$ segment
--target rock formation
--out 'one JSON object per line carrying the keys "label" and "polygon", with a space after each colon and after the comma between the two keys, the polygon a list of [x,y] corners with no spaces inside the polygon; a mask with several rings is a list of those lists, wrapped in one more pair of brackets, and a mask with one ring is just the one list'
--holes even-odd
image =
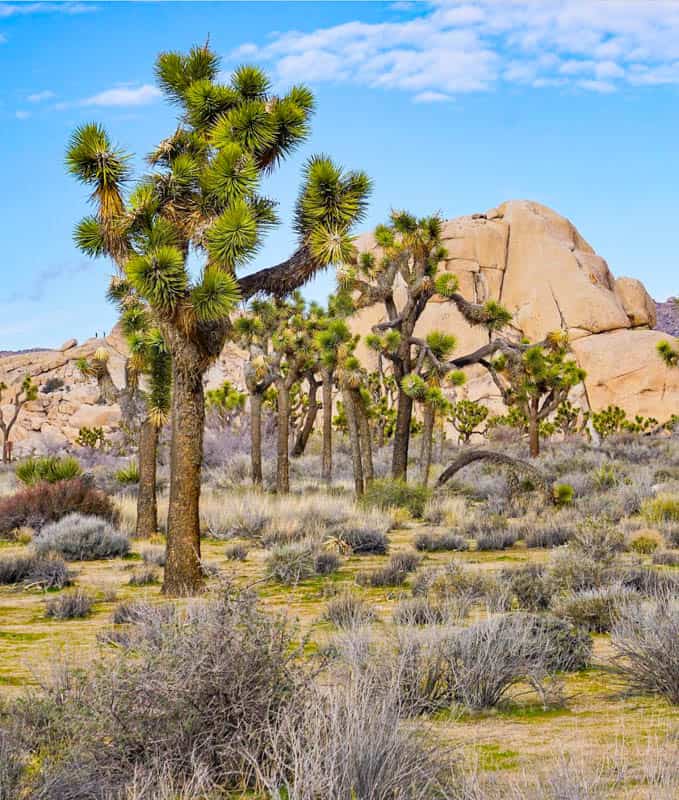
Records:
{"label": "rock formation", "polygon": [[[629,278],[614,278],[606,262],[583,238],[570,221],[546,207],[531,201],[509,201],[484,213],[447,221],[442,235],[448,256],[443,268],[457,274],[463,295],[480,303],[492,298],[502,303],[513,315],[512,333],[538,342],[550,331],[562,329],[568,332],[576,359],[588,374],[580,399],[583,406],[597,410],[611,403],[622,406],[630,415],[641,414],[664,420],[679,410],[679,370],[668,369],[656,355],[655,345],[667,335],[655,330],[657,308],[640,281]],[[416,332],[422,335],[438,328],[457,335],[459,354],[469,352],[489,341],[485,329],[470,327],[452,304],[434,298],[423,314]],[[502,406],[496,389],[482,368],[469,369],[468,382],[459,395],[482,400],[497,410]],[[366,334],[374,324],[385,319],[382,307],[365,308],[354,322],[354,330]],[[359,237],[359,249],[375,248],[371,235]],[[360,356],[367,361],[374,357],[364,346]]]}
{"label": "rock formation", "polygon": [[[587,379],[578,399],[584,407],[596,410],[615,402],[631,415],[642,414],[664,420],[679,410],[679,370],[667,368],[656,354],[656,344],[668,335],[656,330],[656,306],[639,280],[613,277],[605,260],[595,252],[568,220],[538,203],[512,200],[486,212],[447,221],[444,227],[444,243],[449,253],[444,268],[458,275],[462,293],[474,301],[499,300],[513,314],[512,333],[536,342],[555,329],[568,330],[575,358],[587,372]],[[121,420],[119,406],[97,404],[99,393],[95,379],[83,377],[75,365],[79,358],[90,358],[100,346],[109,350],[108,366],[116,386],[124,387],[126,346],[116,328],[106,339],[93,338],[81,345],[69,338],[59,350],[29,351],[0,357],[0,380],[11,386],[19,384],[27,371],[41,388],[51,379],[58,378],[65,384],[26,405],[13,433],[16,453],[41,452],[73,442],[82,426],[114,430]],[[434,297],[422,316],[417,334],[440,328],[458,336],[457,354],[469,352],[488,341],[486,330],[470,327],[453,305]],[[242,352],[229,344],[206,377],[209,388],[219,385],[226,379],[242,384]],[[503,407],[495,388],[482,368],[469,369],[468,382],[459,395],[482,400],[498,411]],[[353,321],[354,330],[364,334],[385,317],[382,308],[376,306],[362,310]],[[359,249],[374,248],[373,236],[366,234],[358,238]],[[375,356],[363,346],[358,353],[367,363]]]}

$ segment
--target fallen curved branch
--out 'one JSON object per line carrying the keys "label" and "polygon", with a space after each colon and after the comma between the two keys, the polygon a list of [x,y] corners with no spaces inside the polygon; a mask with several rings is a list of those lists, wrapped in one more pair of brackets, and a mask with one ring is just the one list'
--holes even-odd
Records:
{"label": "fallen curved branch", "polygon": [[535,467],[526,461],[512,457],[500,452],[482,449],[470,449],[461,453],[439,476],[436,486],[441,487],[459,471],[470,464],[479,461],[486,461],[497,465],[506,466],[525,475],[551,500],[552,496],[551,487],[547,478]]}

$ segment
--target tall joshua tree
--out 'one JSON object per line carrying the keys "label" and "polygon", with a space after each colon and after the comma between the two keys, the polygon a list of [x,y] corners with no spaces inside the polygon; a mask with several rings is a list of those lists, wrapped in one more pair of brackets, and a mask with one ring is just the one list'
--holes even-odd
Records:
{"label": "tall joshua tree", "polygon": [[0,433],[2,433],[2,463],[8,463],[11,459],[11,447],[10,438],[11,432],[23,408],[27,403],[36,399],[38,390],[36,385],[32,381],[31,377],[27,373],[19,387],[14,393],[11,399],[12,411],[8,419],[5,419],[2,408],[3,402],[3,394],[8,388],[4,382],[0,382]]}
{"label": "tall joshua tree", "polygon": [[[129,177],[129,157],[114,146],[102,127],[90,123],[75,130],[66,155],[69,170],[91,189],[98,213],[80,222],[75,237],[88,253],[113,255],[133,289],[148,303],[171,356],[173,377],[171,467],[166,569],[163,590],[168,595],[193,594],[201,588],[199,507],[204,415],[203,375],[219,355],[231,331],[230,315],[239,299],[245,301],[261,291],[283,297],[327,265],[347,259],[351,250],[350,227],[363,216],[370,182],[363,172],[344,172],[327,157],[312,157],[305,166],[294,221],[299,244],[284,262],[243,277],[236,275],[255,255],[266,231],[278,222],[274,202],[260,194],[260,182],[307,137],[314,99],[307,87],[295,86],[284,96],[273,95],[267,75],[254,66],[239,67],[225,84],[219,81],[219,60],[207,45],[193,48],[188,54],[170,52],[159,55],[155,71],[162,91],[179,109],[178,128],[147,157],[152,169],[126,201],[123,188]],[[203,264],[198,277],[194,279],[188,263],[190,254]]]}

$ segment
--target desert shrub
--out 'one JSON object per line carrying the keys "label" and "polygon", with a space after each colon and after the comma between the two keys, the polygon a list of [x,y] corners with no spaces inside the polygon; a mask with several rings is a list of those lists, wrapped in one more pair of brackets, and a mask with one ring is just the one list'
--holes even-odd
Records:
{"label": "desert shrub", "polygon": [[94,601],[91,595],[77,588],[75,591],[70,591],[50,599],[46,603],[46,616],[57,619],[67,619],[82,618],[89,615]]}
{"label": "desert shrub", "polygon": [[462,522],[466,513],[466,503],[465,499],[460,497],[447,495],[440,493],[435,493],[428,499],[424,509],[423,518],[426,521],[434,525],[443,525],[454,527]]}
{"label": "desert shrub", "polygon": [[633,551],[642,555],[649,555],[655,552],[663,543],[662,538],[658,532],[653,530],[642,530],[631,533],[627,540],[628,547]]}
{"label": "desert shrub", "polygon": [[115,477],[118,482],[123,485],[130,485],[139,483],[139,469],[137,461],[130,461],[126,466],[116,471]]}
{"label": "desert shrub", "polygon": [[671,550],[654,551],[652,559],[653,564],[663,566],[679,566],[679,552]]}
{"label": "desert shrub", "polygon": [[621,609],[627,604],[638,601],[639,597],[637,593],[631,589],[620,585],[611,585],[598,588],[584,590],[556,598],[552,603],[552,609],[553,613],[588,631],[600,633],[610,631],[613,624]]}
{"label": "desert shrub", "polygon": [[679,523],[669,523],[661,526],[661,531],[666,542],[673,548],[679,548]]}
{"label": "desert shrub", "polygon": [[613,627],[611,640],[615,655],[613,665],[615,670],[633,692],[659,694],[675,705],[679,703],[679,598],[666,595],[640,604],[629,605],[622,609]]}
{"label": "desert shrub", "polygon": [[424,532],[419,534],[415,537],[414,544],[416,550],[424,552],[459,551],[464,551],[468,550],[468,543],[463,537],[452,532],[437,533],[431,532]]}
{"label": "desert shrub", "polygon": [[316,553],[313,543],[302,541],[277,546],[272,549],[265,562],[266,572],[269,579],[286,584],[296,584],[300,581],[315,575]]}
{"label": "desert shrub", "polygon": [[624,535],[606,519],[594,519],[590,518],[578,525],[572,539],[571,548],[599,563],[604,564],[611,564],[618,553],[622,552],[625,548]]}
{"label": "desert shrub", "polygon": [[71,457],[41,456],[28,458],[19,464],[16,469],[17,478],[26,485],[31,486],[43,481],[51,483],[76,478],[82,474],[82,469],[77,459]]}
{"label": "desert shrub", "polygon": [[162,765],[178,786],[190,777],[198,764],[221,793],[256,788],[258,773],[267,774],[279,761],[271,759],[272,741],[278,741],[275,731],[280,720],[292,718],[297,708],[306,707],[307,681],[290,633],[282,620],[272,619],[258,610],[250,599],[225,597],[168,614],[156,611],[130,629],[130,645],[104,651],[91,671],[76,670],[45,691],[39,714],[31,713],[30,703],[24,705],[24,743],[39,767],[28,776],[32,796],[49,798],[124,797],[136,772]]}
{"label": "desert shrub", "polygon": [[393,554],[390,558],[390,564],[395,568],[403,571],[407,573],[416,571],[421,562],[421,557],[415,551],[402,551]]}
{"label": "desert shrub", "polygon": [[49,394],[54,392],[64,387],[64,380],[56,376],[53,376],[48,379],[40,388],[41,393],[45,394]]}
{"label": "desert shrub", "polygon": [[515,596],[520,608],[531,611],[545,611],[549,606],[552,595],[545,579],[545,568],[541,565],[529,564],[524,566],[503,571],[502,578],[508,582],[511,593]]}
{"label": "desert shrub", "polygon": [[315,561],[315,572],[320,575],[329,575],[335,572],[340,568],[341,562],[341,558],[337,553],[330,551],[322,551],[317,554]]}
{"label": "desert shrub", "polygon": [[546,583],[548,590],[551,594],[575,592],[594,588],[601,585],[604,581],[606,566],[574,548],[569,544],[562,548],[556,549],[551,555],[547,570]]}
{"label": "desert shrub", "polygon": [[574,488],[570,484],[562,483],[553,485],[553,497],[555,504],[559,507],[570,505],[573,501],[575,494]]}
{"label": "desert shrub", "polygon": [[534,614],[525,616],[532,621],[533,628],[537,636],[546,643],[544,654],[546,668],[549,672],[558,671],[572,672],[584,669],[590,665],[592,654],[592,639],[587,632],[552,614]]}
{"label": "desert shrub", "polygon": [[95,516],[86,516],[75,512],[43,527],[34,541],[34,547],[38,553],[54,552],[71,561],[82,560],[93,560],[125,556],[129,550],[129,539],[105,520]]}
{"label": "desert shrub", "polygon": [[518,532],[513,528],[502,528],[490,529],[478,534],[475,538],[477,549],[482,551],[499,550],[503,550],[513,546],[518,539]]}
{"label": "desert shrub", "polygon": [[374,609],[354,592],[345,590],[331,599],[328,603],[324,614],[324,618],[341,628],[351,628],[372,622],[375,617]]}
{"label": "desert shrub", "polygon": [[102,492],[93,488],[87,479],[82,477],[54,483],[41,482],[0,500],[0,535],[5,535],[18,528],[27,527],[38,529],[50,522],[56,521],[69,514],[76,513],[99,516],[113,522],[117,520],[117,513],[110,499]]}
{"label": "desert shrub", "polygon": [[439,604],[431,601],[426,597],[417,596],[410,598],[406,598],[398,602],[393,614],[393,622],[398,625],[416,625],[421,626],[425,625],[444,624],[450,620],[450,610],[447,604]]}
{"label": "desert shrub", "polygon": [[365,493],[361,499],[362,504],[369,508],[384,510],[398,508],[406,509],[415,518],[422,518],[431,491],[421,485],[409,484],[404,481],[385,479],[374,481],[368,486]]}
{"label": "desert shrub", "polygon": [[649,523],[679,523],[679,496],[666,494],[663,494],[646,501],[642,506],[641,513]]}
{"label": "desert shrub", "polygon": [[0,559],[0,585],[17,584],[44,589],[59,589],[70,584],[72,579],[71,574],[63,559],[51,555],[43,556],[28,554],[29,555],[11,556]]}
{"label": "desert shrub", "polygon": [[408,575],[407,571],[403,570],[397,564],[389,563],[372,571],[359,573],[356,578],[357,584],[374,588],[387,587],[394,587],[401,586],[406,582]]}
{"label": "desert shrub", "polygon": [[249,552],[247,545],[235,543],[227,546],[224,552],[226,558],[235,561],[245,561]]}
{"label": "desert shrub", "polygon": [[523,525],[523,535],[521,536],[525,541],[527,547],[532,548],[548,548],[559,547],[571,540],[574,532],[573,526],[558,519],[554,519],[538,520],[533,523]]}
{"label": "desert shrub", "polygon": [[140,552],[144,564],[161,567],[165,567],[166,557],[166,548],[162,546],[157,546],[151,545],[141,549]]}
{"label": "desert shrub", "polygon": [[151,567],[146,567],[140,569],[134,570],[130,576],[128,583],[131,586],[139,587],[151,585],[159,583],[159,576],[156,570]]}
{"label": "desert shrub", "polygon": [[488,608],[499,610],[507,610],[511,596],[507,586],[491,573],[470,569],[455,561],[451,561],[447,564],[422,570],[413,577],[412,591],[415,596],[425,596],[437,603],[453,603],[465,606],[475,602],[484,602]]}
{"label": "desert shrub", "polygon": [[148,603],[143,601],[133,600],[122,602],[116,607],[112,616],[112,623],[117,624],[138,623],[149,617],[153,611],[153,607]]}
{"label": "desert shrub", "polygon": [[383,527],[368,525],[345,524],[335,531],[336,538],[350,548],[354,554],[375,554],[379,555],[386,554],[389,548],[389,539]]}

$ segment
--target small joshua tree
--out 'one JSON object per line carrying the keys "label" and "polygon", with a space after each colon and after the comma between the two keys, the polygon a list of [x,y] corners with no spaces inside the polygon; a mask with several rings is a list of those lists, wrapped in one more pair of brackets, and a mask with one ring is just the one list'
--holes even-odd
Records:
{"label": "small joshua tree", "polygon": [[119,392],[113,381],[109,369],[108,364],[110,357],[109,351],[103,347],[98,347],[90,359],[84,358],[77,359],[76,366],[82,375],[86,377],[95,377],[99,390],[98,404],[109,404],[114,403],[118,400]]}
{"label": "small joshua tree", "polygon": [[451,405],[448,419],[455,430],[458,434],[462,443],[467,444],[474,433],[483,433],[484,429],[481,428],[488,418],[489,410],[486,406],[476,401],[466,399],[462,399],[455,402]]}
{"label": "small joshua tree", "polygon": [[10,438],[11,432],[23,408],[27,403],[36,399],[38,391],[38,387],[32,382],[30,375],[25,375],[19,388],[15,391],[8,405],[13,406],[8,419],[5,419],[3,409],[4,395],[8,390],[8,386],[4,383],[0,381],[0,431],[2,434],[2,459],[3,463],[9,463],[11,460],[11,445]]}
{"label": "small joshua tree", "polygon": [[[350,228],[363,217],[370,180],[362,173],[345,173],[324,156],[308,160],[293,218],[299,244],[290,259],[241,278],[236,275],[256,254],[264,233],[278,221],[274,203],[260,193],[261,178],[275,169],[307,136],[314,103],[311,91],[296,85],[284,96],[273,95],[268,77],[255,66],[238,67],[227,84],[219,81],[220,67],[216,56],[206,44],[187,53],[161,53],[155,67],[162,91],[180,110],[179,127],[147,157],[152,169],[126,199],[123,189],[130,176],[129,157],[113,145],[100,125],[83,125],[75,131],[68,149],[67,167],[79,180],[92,188],[98,214],[80,222],[75,240],[88,254],[112,256],[135,292],[148,303],[173,362],[171,473],[164,592],[172,595],[193,594],[202,588],[199,516],[200,484],[205,407],[203,377],[220,354],[232,330],[231,314],[238,300],[247,300],[261,292],[283,297],[310,279],[318,270],[347,258],[351,249]],[[200,275],[194,280],[188,262],[190,253],[203,261]]]}
{"label": "small joshua tree", "polygon": [[531,458],[538,456],[540,451],[540,424],[549,418],[567,398],[572,388],[584,380],[586,374],[569,355],[568,338],[563,332],[556,332],[549,335],[544,343],[520,348],[505,347],[489,362],[488,369],[507,406],[516,409],[524,420],[528,433]]}

